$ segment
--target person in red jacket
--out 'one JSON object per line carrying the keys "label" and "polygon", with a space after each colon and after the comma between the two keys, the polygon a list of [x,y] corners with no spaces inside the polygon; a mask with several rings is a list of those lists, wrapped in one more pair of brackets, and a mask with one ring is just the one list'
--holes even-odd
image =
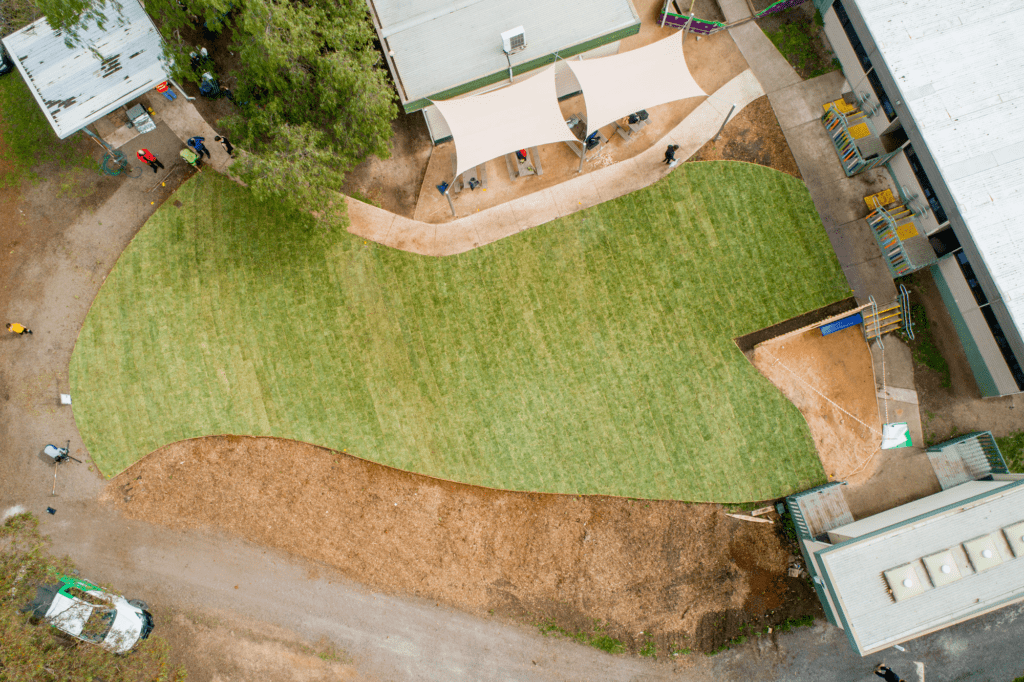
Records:
{"label": "person in red jacket", "polygon": [[158,167],[162,169],[164,166],[152,152],[144,148],[142,148],[137,151],[137,156],[140,161],[147,164],[152,168],[154,173],[158,173]]}

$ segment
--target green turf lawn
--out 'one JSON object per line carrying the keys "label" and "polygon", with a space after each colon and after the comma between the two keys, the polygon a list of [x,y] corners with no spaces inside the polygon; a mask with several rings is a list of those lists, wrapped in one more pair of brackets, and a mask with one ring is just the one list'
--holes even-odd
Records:
{"label": "green turf lawn", "polygon": [[683,165],[657,185],[462,255],[440,259],[403,253],[344,233],[329,234],[252,197],[242,188],[210,172],[190,181],[150,220],[122,256],[93,304],[70,364],[75,418],[94,459],[109,477],[167,442],[210,434],[274,435],[324,445],[396,467],[449,479],[509,489],[731,502],[769,499],[825,481],[804,418],[743,356],[731,339],[849,295],[848,288],[803,184],[789,176],[751,164],[717,162]]}

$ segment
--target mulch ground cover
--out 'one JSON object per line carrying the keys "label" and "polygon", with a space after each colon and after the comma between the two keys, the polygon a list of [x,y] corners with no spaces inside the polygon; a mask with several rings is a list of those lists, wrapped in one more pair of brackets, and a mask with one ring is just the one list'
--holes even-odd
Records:
{"label": "mulch ground cover", "polygon": [[505,492],[441,481],[388,468],[342,453],[297,442],[266,438],[217,437],[184,441],[162,448],[112,480],[102,497],[132,517],[183,529],[214,527],[336,568],[346,577],[375,589],[430,599],[475,612],[492,614],[571,635],[606,636],[637,652],[653,645],[659,657],[718,649],[738,636],[750,636],[790,617],[818,613],[818,605],[806,580],[786,576],[793,548],[780,539],[776,526],[728,518],[718,506],[613,498]]}

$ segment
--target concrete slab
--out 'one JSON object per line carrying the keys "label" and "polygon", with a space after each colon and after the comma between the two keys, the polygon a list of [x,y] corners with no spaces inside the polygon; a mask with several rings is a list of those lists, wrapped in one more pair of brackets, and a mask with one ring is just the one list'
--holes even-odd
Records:
{"label": "concrete slab", "polygon": [[437,225],[432,252],[440,256],[454,255],[468,251],[481,245],[482,241],[476,229],[467,229],[463,226],[456,226],[452,223]]}
{"label": "concrete slab", "polygon": [[[214,142],[214,137],[219,134],[203,118],[189,100],[179,93],[175,100],[170,101],[154,90],[140,97],[140,103],[153,109],[160,119],[165,122],[180,140],[183,148],[186,140],[196,135],[205,138],[205,146],[212,152],[209,160],[204,158],[204,162],[221,172],[227,172],[233,161],[219,143]],[[174,152],[176,156],[180,149]]]}
{"label": "concrete slab", "polygon": [[835,227],[866,218],[869,211],[864,201],[864,197],[883,190],[891,185],[887,171],[880,169],[874,169],[828,185],[815,186],[811,196],[815,199],[816,208],[826,228]]}
{"label": "concrete slab", "polygon": [[919,405],[919,398],[916,390],[887,386],[885,391],[878,391],[877,395],[879,399],[884,399],[897,402]]}
{"label": "concrete slab", "polygon": [[790,129],[785,134],[787,141],[801,174],[813,197],[815,185],[831,185],[847,179],[829,135],[822,124],[817,121],[811,121]]}
{"label": "concrete slab", "polygon": [[833,101],[841,96],[846,80],[841,71],[835,71],[770,93],[769,98],[781,128],[785,131],[810,121],[819,121],[823,113],[822,104],[828,101]]}
{"label": "concrete slab", "polygon": [[379,243],[387,243],[390,232],[398,216],[382,209],[351,198],[347,198],[347,206],[350,224],[348,230],[351,233]]}
{"label": "concrete slab", "polygon": [[595,187],[592,177],[588,174],[549,188],[558,212],[557,217],[563,217],[580,210],[602,203],[602,199]]}
{"label": "concrete slab", "polygon": [[858,220],[836,227],[826,227],[826,232],[841,265],[846,266],[853,266],[880,257],[880,250],[871,234],[871,230],[866,221]]}
{"label": "concrete slab", "polygon": [[894,387],[906,391],[911,391],[915,393],[915,399],[902,401],[908,403],[916,403],[916,390],[914,369],[911,350],[899,337],[892,334],[888,334],[883,337],[884,349],[880,348],[876,342],[871,344],[872,361],[876,371],[876,388],[881,392],[883,388],[881,369],[884,360],[885,369],[884,386],[886,390]]}
{"label": "concrete slab", "polygon": [[550,189],[546,189],[525,196],[516,201],[509,204],[517,232],[549,222],[558,209]]}
{"label": "concrete slab", "polygon": [[433,248],[438,225],[409,220],[397,215],[394,223],[387,236],[387,240],[384,244],[398,249],[417,253],[434,254]]}
{"label": "concrete slab", "polygon": [[663,150],[652,149],[645,153],[616,165],[622,168],[623,172],[609,173],[595,173],[591,175],[592,185],[603,203],[625,195],[653,184],[651,179],[652,175],[657,177],[654,182],[668,174],[671,170],[663,162]]}
{"label": "concrete slab", "polygon": [[842,268],[853,293],[859,304],[864,304],[868,302],[870,296],[874,296],[876,302],[890,301],[894,299],[896,293],[896,289],[889,272],[880,253],[876,258]]}
{"label": "concrete slab", "polygon": [[745,0],[719,0],[718,4],[722,12],[725,17],[726,23],[732,23],[752,16],[750,8]]}
{"label": "concrete slab", "polygon": [[802,82],[801,78],[768,38],[756,22],[751,21],[729,29],[730,34],[766,93],[771,93]]}
{"label": "concrete slab", "polygon": [[474,247],[492,243],[521,231],[513,210],[509,203],[504,203],[464,219],[463,224],[472,226],[477,237]]}
{"label": "concrete slab", "polygon": [[[167,124],[161,121],[154,130],[144,134],[135,136],[117,148],[128,157],[129,164],[134,171],[130,177],[138,180],[148,188],[160,179],[165,177],[175,170],[179,171],[185,167],[178,154],[182,147],[181,141],[174,133]],[[137,151],[142,148],[149,149],[164,165],[166,169],[153,173],[148,165],[140,162],[136,155]]]}

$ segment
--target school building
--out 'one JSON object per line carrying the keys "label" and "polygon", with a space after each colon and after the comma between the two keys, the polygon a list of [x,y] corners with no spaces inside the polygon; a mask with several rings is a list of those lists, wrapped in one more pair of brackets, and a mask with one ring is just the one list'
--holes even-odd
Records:
{"label": "school building", "polygon": [[580,89],[563,61],[574,57],[587,58],[617,54],[621,39],[639,33],[641,21],[631,0],[579,0],[575,2],[554,2],[544,0],[366,0],[403,108],[408,113],[422,110],[434,143],[451,138],[446,123],[429,100],[441,100],[498,89],[540,68],[556,63],[556,87],[560,99],[573,94]]}
{"label": "school building", "polygon": [[1024,4],[1016,0],[899,0],[813,0],[823,19],[825,34],[840,61],[850,89],[841,99],[824,104],[823,119],[847,176],[883,166],[891,178],[891,188],[871,197],[867,220],[893,278],[929,267],[953,322],[983,397],[995,397],[1024,392],[1024,141],[1021,108],[1024,97]]}
{"label": "school building", "polygon": [[843,493],[844,483],[834,482],[788,497],[787,501],[807,568],[828,621],[844,630],[854,651],[865,656],[1024,600],[1024,475],[1009,474],[991,433],[977,432],[928,448],[928,456],[943,491],[860,520],[854,520]]}

